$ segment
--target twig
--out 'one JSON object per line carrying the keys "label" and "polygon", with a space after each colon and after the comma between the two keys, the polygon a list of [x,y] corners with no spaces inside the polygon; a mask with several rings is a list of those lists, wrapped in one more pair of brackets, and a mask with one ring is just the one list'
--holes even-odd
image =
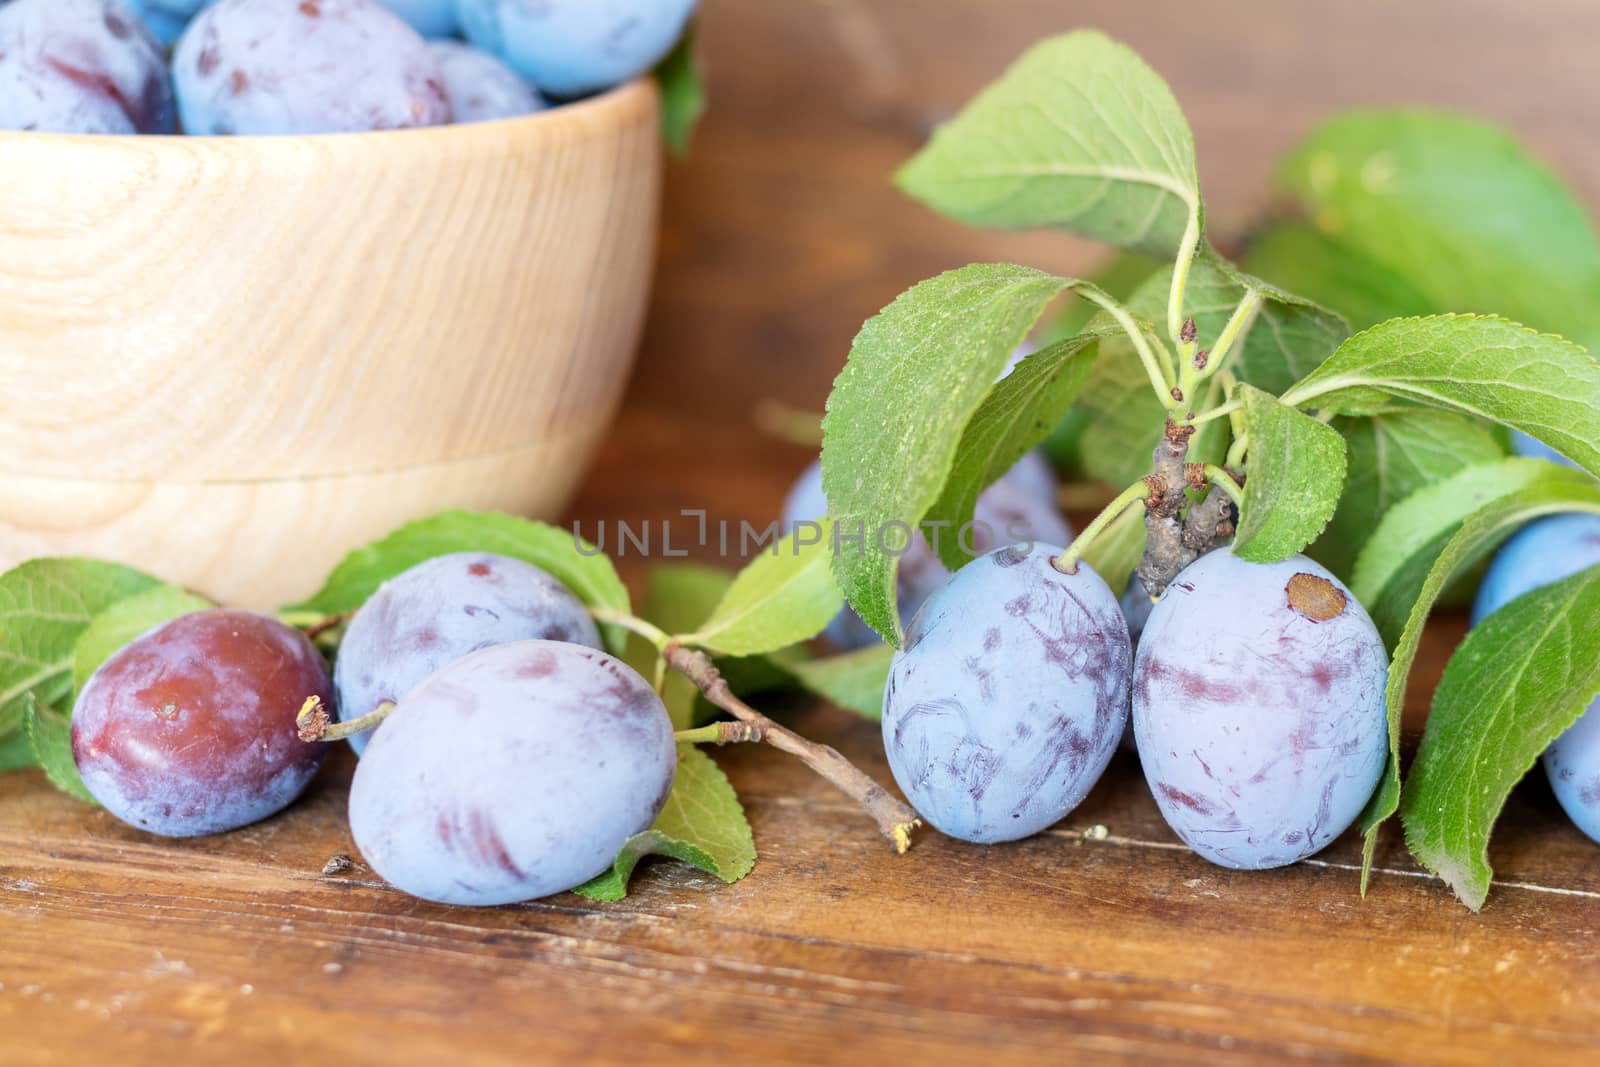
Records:
{"label": "twig", "polygon": [[921,823],[914,811],[878,785],[833,748],[810,741],[780,725],[750,707],[736,696],[705,653],[672,642],[663,647],[662,654],[667,663],[692,681],[712,704],[759,731],[762,740],[780,750],[795,756],[855,801],[872,816],[899,854],[910,848],[912,831]]}

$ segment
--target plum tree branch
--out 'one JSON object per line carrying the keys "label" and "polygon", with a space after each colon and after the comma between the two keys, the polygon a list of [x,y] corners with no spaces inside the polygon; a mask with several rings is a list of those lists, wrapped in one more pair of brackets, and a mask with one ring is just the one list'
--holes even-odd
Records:
{"label": "plum tree branch", "polygon": [[759,732],[759,740],[798,758],[813,770],[858,803],[875,821],[898,853],[904,853],[912,844],[912,834],[921,821],[912,809],[880,786],[831,747],[810,741],[780,725],[749,706],[734,694],[708,654],[669,641],[661,651],[665,661],[695,684],[711,703]]}
{"label": "plum tree branch", "polygon": [[1145,502],[1146,551],[1135,571],[1153,598],[1159,595],[1180,571],[1199,554],[1184,543],[1182,513],[1187,501],[1186,490],[1190,484],[1187,460],[1189,442],[1195,431],[1193,426],[1181,425],[1169,418],[1162,438],[1152,454],[1153,472],[1146,480],[1150,491]]}

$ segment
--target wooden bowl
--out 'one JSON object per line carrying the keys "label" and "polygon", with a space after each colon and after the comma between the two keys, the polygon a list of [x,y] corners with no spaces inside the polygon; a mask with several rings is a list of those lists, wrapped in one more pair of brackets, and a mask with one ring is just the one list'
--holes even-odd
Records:
{"label": "wooden bowl", "polygon": [[268,607],[310,594],[343,553],[409,520],[455,506],[549,517],[561,511],[612,417],[634,355],[648,296],[660,197],[659,100],[653,81],[642,80],[582,103],[503,122],[380,133],[270,138],[101,137],[0,133],[0,569],[38,555],[90,555],[124,561],[232,604]]}

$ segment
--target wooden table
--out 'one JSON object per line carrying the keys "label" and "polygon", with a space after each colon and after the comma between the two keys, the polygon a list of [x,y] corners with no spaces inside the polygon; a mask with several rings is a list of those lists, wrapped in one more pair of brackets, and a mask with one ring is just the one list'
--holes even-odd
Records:
{"label": "wooden table", "polygon": [[[0,777],[0,1063],[265,1063],[919,1063],[1288,1061],[1447,1063],[1600,1063],[1600,853],[1562,818],[1542,781],[1521,788],[1492,846],[1498,881],[1485,912],[1473,917],[1388,838],[1368,900],[1357,897],[1357,844],[1348,839],[1293,869],[1245,875],[1209,866],[1179,845],[1160,819],[1132,758],[1119,757],[1088,801],[1055,830],[1018,845],[979,849],[926,833],[909,856],[895,858],[855,810],[797,765],[768,749],[717,754],[745,800],[762,857],[753,875],[732,887],[664,862],[643,869],[627,902],[601,907],[571,896],[487,912],[437,907],[386,890],[365,867],[325,878],[324,861],[353,849],[342,817],[349,762],[340,759],[284,817],[223,837],[174,844],[145,837],[54,792],[36,772]],[[968,259],[1013,258],[1068,272],[1089,268],[1095,250],[1068,237],[981,235],[936,221],[892,192],[885,179],[925,130],[1039,33],[1095,24],[1129,40],[1171,79],[1196,128],[1213,227],[1237,235],[1267,200],[1271,159],[1316,117],[1342,105],[1406,100],[1453,104],[1512,122],[1593,201],[1600,201],[1600,155],[1591,150],[1593,62],[1600,10],[1575,0],[1518,8],[1484,2],[1371,3],[873,2],[706,0],[715,110],[691,161],[671,173],[658,298],[634,390],[573,514],[585,520],[665,518],[689,507],[732,518],[770,516],[807,455],[754,429],[750,409],[765,398],[818,409],[859,322],[910,282]],[[875,727],[828,707],[789,707],[788,720],[888,780]],[[1407,712],[1413,729],[1462,623],[1447,618],[1431,630]],[[647,563],[629,557],[623,571],[637,584]]]}

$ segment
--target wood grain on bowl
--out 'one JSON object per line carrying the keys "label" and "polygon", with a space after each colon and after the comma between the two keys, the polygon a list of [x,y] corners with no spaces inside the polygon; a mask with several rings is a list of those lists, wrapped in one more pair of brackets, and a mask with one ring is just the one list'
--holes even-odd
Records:
{"label": "wood grain on bowl", "polygon": [[661,173],[656,87],[644,80],[582,104],[504,122],[372,134],[271,138],[104,138],[0,133],[0,567],[37,554],[91,553],[121,559],[232,602],[260,605],[308,591],[343,551],[410,518],[461,505],[547,515],[559,511],[609,423],[636,350],[653,266]]}

